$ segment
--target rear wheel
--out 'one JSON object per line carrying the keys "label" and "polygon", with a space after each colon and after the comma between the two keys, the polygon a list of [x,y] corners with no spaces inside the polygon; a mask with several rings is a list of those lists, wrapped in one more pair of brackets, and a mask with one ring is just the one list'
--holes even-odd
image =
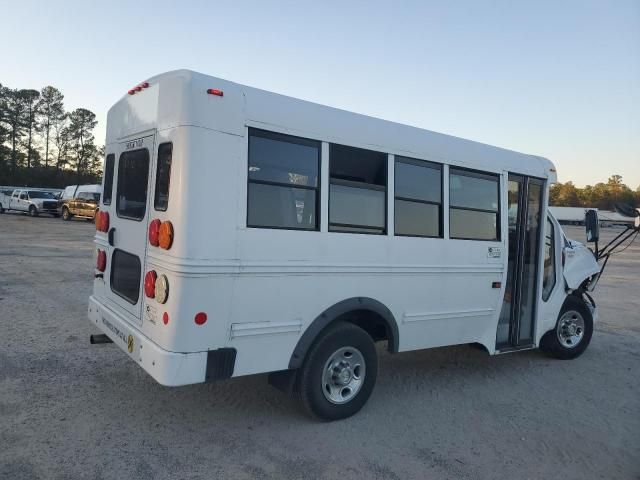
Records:
{"label": "rear wheel", "polygon": [[67,221],[71,219],[72,217],[72,216],[68,208],[66,207],[65,206],[62,210],[62,216],[63,220]]}
{"label": "rear wheel", "polygon": [[313,415],[324,420],[335,420],[348,417],[358,412],[364,405],[373,391],[377,374],[377,355],[374,343],[369,334],[357,326],[346,322],[338,322],[326,328],[309,352],[299,373],[299,394],[306,409]]}
{"label": "rear wheel", "polygon": [[566,300],[560,312],[555,328],[545,334],[541,340],[540,347],[544,352],[558,359],[571,359],[576,358],[582,354],[589,345],[593,332],[593,318],[590,310],[582,299],[574,296],[569,296]]}
{"label": "rear wheel", "polygon": [[37,208],[33,205],[32,204],[29,208],[28,212],[31,217],[36,217],[38,216],[38,212]]}

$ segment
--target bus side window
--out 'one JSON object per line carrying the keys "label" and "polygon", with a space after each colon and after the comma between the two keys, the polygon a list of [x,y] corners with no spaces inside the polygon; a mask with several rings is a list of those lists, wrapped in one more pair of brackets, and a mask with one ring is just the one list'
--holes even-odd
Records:
{"label": "bus side window", "polygon": [[158,211],[166,211],[168,206],[170,183],[170,178],[172,158],[172,142],[159,144],[158,151],[154,203],[154,209]]}
{"label": "bus side window", "polygon": [[320,142],[313,140],[250,128],[249,134],[247,227],[274,228],[305,230],[319,230],[319,188]]}
{"label": "bus side window", "polygon": [[386,218],[387,154],[342,145],[330,144],[330,155],[329,230],[335,232],[382,234],[386,233]]}
{"label": "bus side window", "polygon": [[554,226],[551,221],[547,217],[546,226],[546,231],[544,249],[544,267],[542,297],[544,301],[548,300],[556,282],[555,248],[555,237]]}
{"label": "bus side window", "polygon": [[442,169],[441,165],[425,161],[395,156],[395,234],[403,236],[442,237]]}
{"label": "bus side window", "polygon": [[115,158],[115,154],[108,154],[106,158],[104,172],[103,202],[104,205],[111,205],[114,170]]}
{"label": "bus side window", "polygon": [[450,238],[455,239],[500,241],[499,216],[499,175],[470,171],[452,167],[449,171],[449,181],[450,199],[449,203],[450,233]]}

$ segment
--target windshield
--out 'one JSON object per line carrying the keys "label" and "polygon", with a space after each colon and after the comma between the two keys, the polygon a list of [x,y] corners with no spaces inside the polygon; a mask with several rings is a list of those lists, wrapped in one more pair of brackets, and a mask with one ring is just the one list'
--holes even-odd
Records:
{"label": "windshield", "polygon": [[33,199],[34,198],[51,199],[55,199],[55,198],[50,192],[40,191],[29,191],[29,197]]}

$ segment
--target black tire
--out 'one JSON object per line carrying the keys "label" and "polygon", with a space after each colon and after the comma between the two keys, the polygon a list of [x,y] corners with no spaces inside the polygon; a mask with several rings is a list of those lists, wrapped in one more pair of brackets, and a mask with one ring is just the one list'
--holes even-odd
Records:
{"label": "black tire", "polygon": [[4,214],[5,210],[3,206],[2,205],[1,203],[0,206],[0,214]]}
{"label": "black tire", "polygon": [[28,213],[31,217],[36,217],[38,216],[38,212],[37,208],[33,205],[32,204],[29,208]]}
{"label": "black tire", "polygon": [[[589,344],[593,333],[593,318],[589,308],[583,299],[576,296],[568,296],[560,312],[554,329],[546,333],[542,338],[540,343],[540,347],[542,351],[555,358],[565,360],[573,359],[578,357],[585,351]],[[562,323],[580,320],[581,318],[583,326],[578,325],[576,332],[582,329],[582,336],[579,341],[575,341],[574,346],[568,345],[566,341],[561,341],[561,337],[566,336],[567,329],[563,329]]]}
{"label": "black tire", "polygon": [[63,207],[62,210],[62,216],[63,220],[67,221],[71,219],[72,217],[72,216],[68,208],[67,207]]}
{"label": "black tire", "polygon": [[[378,365],[376,349],[373,341],[367,332],[355,325],[345,322],[338,321],[329,326],[326,330],[322,332],[309,351],[298,375],[298,393],[305,408],[312,415],[320,419],[328,421],[346,418],[355,414],[364,406],[371,394],[375,385]],[[356,358],[359,354],[364,366],[352,365],[343,367],[351,373],[352,382],[344,386],[335,386],[341,396],[343,391],[353,392],[350,388],[354,379],[361,375],[361,383],[351,398],[343,403],[332,403],[324,392],[325,388],[324,379],[325,367],[335,354],[341,350],[344,352],[340,358]]]}
{"label": "black tire", "polygon": [[59,218],[60,216],[60,214],[56,213],[52,214],[51,215],[55,218]]}

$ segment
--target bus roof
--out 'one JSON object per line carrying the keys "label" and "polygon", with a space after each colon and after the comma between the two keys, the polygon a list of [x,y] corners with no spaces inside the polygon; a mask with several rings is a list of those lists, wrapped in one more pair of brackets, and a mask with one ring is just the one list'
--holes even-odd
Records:
{"label": "bus roof", "polygon": [[[497,172],[507,171],[525,174],[557,181],[554,165],[546,158],[521,153],[419,128],[371,117],[270,92],[187,70],[177,70],[158,75],[147,80],[150,86],[137,93],[124,95],[109,111],[107,125],[107,144],[116,142],[142,132],[189,125],[212,129],[226,133],[243,136],[247,126],[277,131],[308,138],[347,145],[470,168]],[[206,94],[212,88],[223,90],[223,97]]]}

